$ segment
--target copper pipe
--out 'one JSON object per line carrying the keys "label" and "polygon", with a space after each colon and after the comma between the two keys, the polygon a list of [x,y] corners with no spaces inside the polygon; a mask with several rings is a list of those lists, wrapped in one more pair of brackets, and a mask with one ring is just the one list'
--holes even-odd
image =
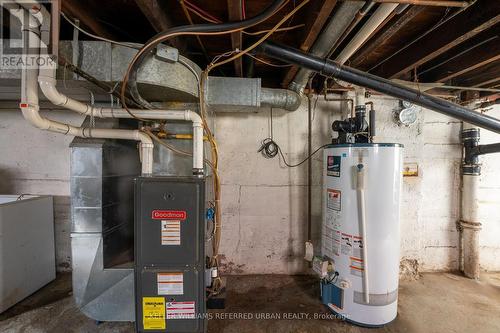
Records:
{"label": "copper pipe", "polygon": [[328,88],[328,83],[326,79],[324,82],[324,90],[323,88],[324,94],[324,100],[327,101],[337,101],[341,102],[343,101],[351,104],[351,117],[354,117],[354,100],[351,98],[329,98],[327,97],[327,93],[332,90]]}

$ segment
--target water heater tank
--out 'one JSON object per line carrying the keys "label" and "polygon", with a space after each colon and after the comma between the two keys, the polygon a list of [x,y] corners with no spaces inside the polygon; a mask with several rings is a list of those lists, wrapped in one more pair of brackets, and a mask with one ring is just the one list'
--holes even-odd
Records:
{"label": "water heater tank", "polygon": [[353,323],[365,326],[381,326],[395,319],[397,311],[400,230],[399,226],[401,181],[402,177],[402,145],[396,144],[364,144],[343,144],[331,145],[324,150],[323,191],[322,259],[331,262],[329,272],[321,280],[322,300],[332,311]]}

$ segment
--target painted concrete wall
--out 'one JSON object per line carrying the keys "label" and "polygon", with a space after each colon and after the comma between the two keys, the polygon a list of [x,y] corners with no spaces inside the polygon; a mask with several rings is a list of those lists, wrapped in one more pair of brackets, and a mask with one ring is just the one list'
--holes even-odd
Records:
{"label": "painted concrete wall", "polygon": [[[222,181],[223,235],[221,247],[223,269],[229,273],[300,273],[306,270],[303,260],[303,245],[306,238],[307,206],[307,183],[306,164],[296,168],[286,168],[277,158],[267,159],[257,152],[263,139],[270,135],[270,110],[252,114],[218,113],[215,124],[220,153],[220,172]],[[405,144],[405,162],[419,164],[419,176],[404,178],[401,217],[401,254],[405,271],[458,269],[458,234],[454,223],[459,219],[460,183],[459,167],[461,154],[459,138],[461,122],[424,110],[420,112],[418,124],[407,128],[399,126],[392,121],[392,111],[398,107],[398,100],[378,97],[373,99],[377,112],[377,142],[399,142]],[[39,131],[24,122],[19,112],[0,110],[0,193],[26,193],[55,195],[56,243],[58,270],[70,268],[69,173],[69,145],[71,138]],[[500,231],[500,175],[495,167],[500,161],[500,155],[483,157],[483,172],[481,190],[483,230],[481,234],[482,264],[485,269],[500,270],[500,242],[498,238]],[[307,112],[305,103],[298,111],[291,113],[273,109],[273,135],[291,164],[302,160],[307,148]],[[340,118],[340,103],[324,101],[319,97],[313,115],[313,148],[330,141],[330,122]],[[313,157],[313,240],[318,244],[321,215],[321,152]],[[80,116],[55,110],[50,117],[78,125],[83,121]],[[500,136],[483,131],[483,143],[499,141]],[[500,107],[490,114],[500,118]]]}
{"label": "painted concrete wall", "polygon": [[[217,114],[217,134],[221,156],[221,164],[223,219],[223,238],[221,251],[225,270],[232,273],[296,273],[305,271],[303,245],[306,239],[307,207],[307,167],[287,168],[277,158],[267,159],[257,152],[261,140],[270,135],[270,115],[268,111],[251,115]],[[393,120],[393,111],[399,107],[398,101],[390,98],[377,97],[372,99],[377,111],[377,142],[397,142],[405,145],[405,163],[417,163],[419,170],[419,177],[404,177],[401,212],[401,245],[402,271],[411,274],[417,271],[458,269],[459,237],[455,223],[459,219],[461,147],[459,137],[461,122],[427,110],[420,110],[418,124],[408,127],[398,126]],[[482,178],[481,195],[484,231],[481,235],[482,263],[485,270],[500,270],[499,251],[500,217],[497,213],[500,208],[500,174],[495,171],[500,155],[482,157],[484,174]],[[303,159],[307,148],[307,117],[306,102],[298,111],[291,113],[273,110],[273,135],[291,164]],[[330,125],[332,120],[341,118],[340,103],[326,103],[319,97],[314,113],[313,130],[313,148],[330,141]],[[321,216],[321,153],[313,157],[313,241],[318,245]],[[498,141],[500,136],[483,131],[483,143]],[[500,116],[500,107],[490,113],[495,116]]]}
{"label": "painted concrete wall", "polygon": [[[27,123],[23,118],[19,110],[0,110],[0,194],[20,194],[24,193],[50,195],[54,195],[54,208],[57,270],[62,271],[69,270],[71,259],[70,236],[71,224],[70,220],[69,179],[70,155],[69,144],[73,138],[57,134],[40,131]],[[73,113],[68,113],[61,111],[50,112],[50,117],[55,120],[64,121],[79,126],[83,121],[82,117]],[[48,111],[42,114],[48,115]]]}

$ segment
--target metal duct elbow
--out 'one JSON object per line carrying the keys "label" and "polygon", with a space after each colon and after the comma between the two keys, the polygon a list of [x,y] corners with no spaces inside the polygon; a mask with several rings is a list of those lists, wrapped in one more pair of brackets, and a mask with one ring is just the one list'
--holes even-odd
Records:
{"label": "metal duct elbow", "polygon": [[265,106],[270,107],[283,109],[289,111],[294,111],[298,109],[302,102],[301,97],[297,92],[291,90],[283,89],[261,88],[260,96],[260,100],[261,106]]}
{"label": "metal duct elbow", "polygon": [[[310,53],[321,58],[327,57],[333,47],[342,35],[344,31],[348,28],[358,12],[363,8],[365,2],[343,2],[335,12],[333,16],[329,21],[311,48]],[[309,78],[312,74],[314,72],[305,68],[300,68],[293,80],[289,85],[288,88],[298,93],[302,94]]]}

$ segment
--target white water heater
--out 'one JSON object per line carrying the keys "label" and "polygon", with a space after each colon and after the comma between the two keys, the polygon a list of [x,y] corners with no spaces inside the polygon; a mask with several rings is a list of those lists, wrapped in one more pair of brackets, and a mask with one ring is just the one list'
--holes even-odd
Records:
{"label": "white water heater", "polygon": [[324,149],[322,248],[322,260],[330,262],[328,273],[321,279],[321,290],[322,300],[332,311],[353,323],[365,326],[381,326],[392,321],[397,315],[400,231],[399,223],[400,213],[400,198],[402,175],[402,145],[377,143],[355,143],[351,144],[334,144]]}

